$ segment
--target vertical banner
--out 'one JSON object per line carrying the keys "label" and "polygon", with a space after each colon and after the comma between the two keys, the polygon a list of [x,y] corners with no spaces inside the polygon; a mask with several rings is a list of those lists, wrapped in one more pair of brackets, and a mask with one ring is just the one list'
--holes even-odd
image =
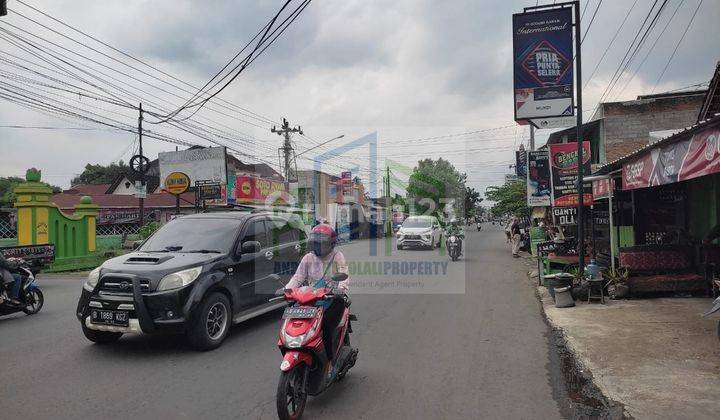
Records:
{"label": "vertical banner", "polygon": [[516,163],[515,167],[516,171],[516,175],[520,178],[525,178],[527,175],[527,155],[525,150],[520,150],[515,152],[516,154]]}
{"label": "vertical banner", "polygon": [[538,151],[527,151],[527,163],[528,167],[527,174],[527,203],[529,207],[551,206],[551,181],[549,157],[547,149]]}
{"label": "vertical banner", "polygon": [[[577,188],[578,172],[578,164],[577,143],[549,144],[551,167],[552,193],[552,203],[553,207],[573,207],[578,205],[578,192]],[[591,157],[590,144],[588,141],[583,141],[583,160],[582,165],[584,174],[589,174]],[[593,200],[592,195],[592,185],[589,181],[583,184],[583,201],[584,205],[588,206],[592,205]]]}
{"label": "vertical banner", "polygon": [[513,15],[514,88],[515,120],[567,116],[574,116],[573,85],[573,44],[572,7],[522,13]]}

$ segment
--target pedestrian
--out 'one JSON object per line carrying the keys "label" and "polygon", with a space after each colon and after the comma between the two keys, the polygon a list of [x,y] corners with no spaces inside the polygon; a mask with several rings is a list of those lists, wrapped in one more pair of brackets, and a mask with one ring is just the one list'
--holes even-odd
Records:
{"label": "pedestrian", "polygon": [[511,231],[512,219],[510,219],[505,226],[504,230],[506,237],[506,244],[510,244],[511,242],[512,234],[511,236]]}
{"label": "pedestrian", "polygon": [[512,254],[514,258],[519,258],[519,252],[521,236],[520,232],[519,221],[517,217],[513,217],[510,227],[510,231],[512,243]]}

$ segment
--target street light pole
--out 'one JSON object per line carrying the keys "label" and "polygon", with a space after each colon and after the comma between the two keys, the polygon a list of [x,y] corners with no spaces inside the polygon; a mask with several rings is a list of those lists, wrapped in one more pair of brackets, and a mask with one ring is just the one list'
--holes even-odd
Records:
{"label": "street light pole", "polygon": [[577,185],[578,195],[578,205],[577,209],[578,217],[577,221],[578,223],[577,234],[578,232],[579,258],[578,262],[580,273],[584,272],[585,254],[585,246],[584,217],[583,213],[584,207],[583,170],[583,155],[582,98],[581,53],[581,33],[580,22],[581,18],[579,1],[574,1],[575,27],[575,40],[576,92],[576,109],[577,117],[576,130],[578,173]]}

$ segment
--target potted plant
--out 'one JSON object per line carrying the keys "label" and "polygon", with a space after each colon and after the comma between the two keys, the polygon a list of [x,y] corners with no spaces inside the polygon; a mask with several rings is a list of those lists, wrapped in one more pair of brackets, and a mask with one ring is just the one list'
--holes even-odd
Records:
{"label": "potted plant", "polygon": [[613,299],[621,299],[627,297],[629,294],[629,288],[627,284],[627,280],[629,276],[629,270],[620,268],[622,269],[612,269],[603,273],[604,278],[608,281],[608,295]]}

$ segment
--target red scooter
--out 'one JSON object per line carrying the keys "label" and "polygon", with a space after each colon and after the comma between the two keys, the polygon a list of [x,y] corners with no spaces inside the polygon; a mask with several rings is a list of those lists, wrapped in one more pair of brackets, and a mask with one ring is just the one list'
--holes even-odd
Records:
{"label": "red scooter", "polygon": [[[349,312],[350,300],[348,296],[330,287],[316,288],[305,286],[299,288],[282,290],[283,295],[272,299],[284,299],[290,302],[283,315],[283,322],[279,337],[278,347],[283,355],[283,360],[280,366],[281,372],[277,392],[277,410],[280,419],[299,419],[304,411],[308,395],[319,395],[334,383],[342,380],[350,368],[354,366],[357,358],[358,350],[351,347],[349,335],[352,331],[351,321],[358,319]],[[334,298],[344,302],[343,313],[335,331],[334,364],[330,363],[323,339],[322,325],[325,310]],[[339,273],[332,277],[333,282],[340,282],[347,278],[347,274]]]}

